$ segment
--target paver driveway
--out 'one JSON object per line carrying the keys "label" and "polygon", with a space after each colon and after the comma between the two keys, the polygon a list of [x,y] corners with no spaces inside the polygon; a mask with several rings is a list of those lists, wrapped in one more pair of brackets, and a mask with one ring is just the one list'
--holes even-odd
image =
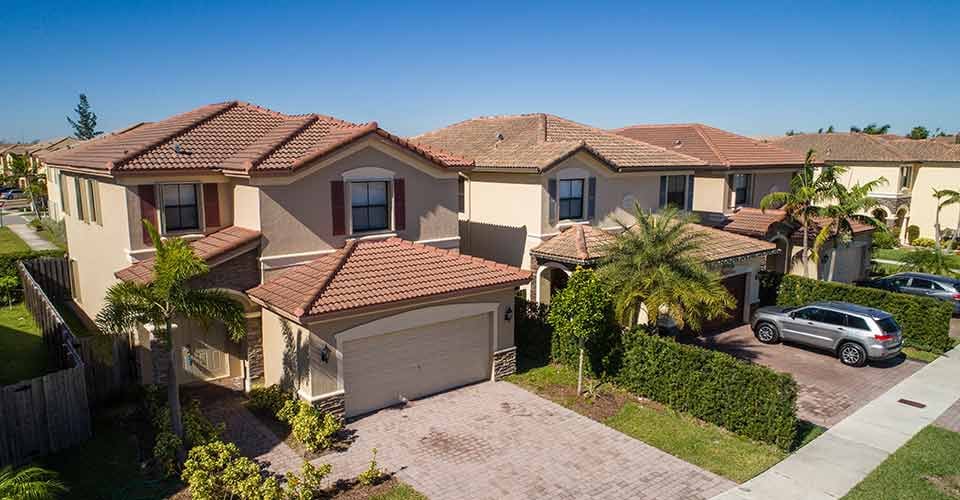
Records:
{"label": "paver driveway", "polygon": [[740,358],[768,366],[778,371],[792,374],[798,385],[798,416],[822,426],[831,426],[860,408],[924,366],[923,363],[907,360],[903,357],[858,368],[848,367],[829,354],[790,344],[765,345],[756,340],[749,325],[744,325],[730,330],[702,337],[695,341],[702,346],[723,351]]}
{"label": "paver driveway", "polygon": [[356,433],[357,439],[347,452],[322,457],[316,463],[331,463],[336,477],[353,477],[368,464],[371,448],[378,448],[377,460],[383,467],[433,500],[458,499],[548,498],[553,499],[593,498],[628,499],[691,499],[708,498],[731,487],[735,484],[506,382],[487,382],[459,389],[414,402],[402,409],[387,409],[348,424]]}

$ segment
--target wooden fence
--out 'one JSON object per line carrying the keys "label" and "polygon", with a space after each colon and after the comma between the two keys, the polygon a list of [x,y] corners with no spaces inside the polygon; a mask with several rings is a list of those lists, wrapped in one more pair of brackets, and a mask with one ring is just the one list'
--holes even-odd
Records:
{"label": "wooden fence", "polygon": [[[55,372],[0,388],[0,466],[22,464],[36,457],[77,445],[89,439],[92,434],[90,410],[85,372],[86,366],[79,351],[82,346],[41,286],[24,263],[19,262],[18,270],[23,286],[25,304],[40,329],[48,355],[49,366],[57,368]],[[43,262],[37,265],[49,271],[42,279],[50,282],[64,266],[53,263]],[[69,293],[69,278],[50,288],[57,294]],[[58,259],[39,259],[43,261],[53,261]]]}

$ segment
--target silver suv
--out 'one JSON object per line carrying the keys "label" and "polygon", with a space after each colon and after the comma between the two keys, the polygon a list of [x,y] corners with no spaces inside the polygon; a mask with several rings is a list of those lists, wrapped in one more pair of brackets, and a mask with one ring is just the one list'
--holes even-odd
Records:
{"label": "silver suv", "polygon": [[764,307],[757,310],[752,319],[751,325],[757,339],[765,344],[774,344],[783,340],[834,352],[844,364],[857,367],[864,366],[868,360],[884,360],[900,355],[902,343],[902,335],[900,327],[889,313],[876,309],[843,302],[819,302],[800,307]]}

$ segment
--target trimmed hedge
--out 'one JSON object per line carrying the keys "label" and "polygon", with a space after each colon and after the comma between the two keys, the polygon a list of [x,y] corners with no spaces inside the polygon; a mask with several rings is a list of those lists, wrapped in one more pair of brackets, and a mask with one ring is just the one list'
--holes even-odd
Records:
{"label": "trimmed hedge", "polygon": [[949,326],[953,308],[952,304],[931,298],[898,293],[877,289],[816,280],[790,275],[782,277],[776,304],[783,306],[798,306],[818,301],[843,301],[884,310],[892,314],[903,330],[904,343],[909,346],[937,353],[941,353],[951,348],[953,344],[949,336]]}
{"label": "trimmed hedge", "polygon": [[796,383],[790,375],[778,373],[766,367],[742,361],[724,353],[678,343],[672,339],[647,334],[635,329],[625,340],[627,346],[617,380],[621,386],[640,396],[646,397],[725,428],[735,433],[785,449],[790,449],[794,442],[797,430],[796,405],[797,390]]}
{"label": "trimmed hedge", "polygon": [[549,311],[549,305],[529,301],[519,296],[515,298],[515,343],[518,353],[522,357],[533,361],[547,363],[551,357],[553,329],[546,321]]}

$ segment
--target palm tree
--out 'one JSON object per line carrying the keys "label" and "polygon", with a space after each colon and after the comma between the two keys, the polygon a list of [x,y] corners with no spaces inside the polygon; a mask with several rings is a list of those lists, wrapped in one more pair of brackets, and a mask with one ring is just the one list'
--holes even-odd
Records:
{"label": "palm tree", "polygon": [[833,181],[843,171],[842,167],[825,168],[818,175],[813,163],[815,153],[812,149],[807,152],[803,168],[791,178],[789,191],[769,193],[761,199],[760,208],[763,212],[772,208],[779,208],[785,211],[788,217],[795,221],[799,221],[803,229],[801,260],[803,264],[803,277],[809,277],[809,229],[811,219],[817,215],[819,210],[818,204],[825,199]]}
{"label": "palm tree", "polygon": [[634,209],[636,223],[631,226],[618,221],[623,230],[611,246],[608,257],[602,262],[599,273],[614,292],[615,313],[622,324],[633,325],[642,310],[646,309],[649,322],[655,325],[661,312],[665,312],[680,328],[686,326],[695,331],[700,330],[703,321],[723,317],[735,304],[735,300],[721,283],[718,274],[707,269],[700,256],[706,234],[693,228],[696,217],[672,207],[665,208],[657,215],[646,212],[637,204]]}
{"label": "palm tree", "polygon": [[21,155],[13,154],[5,181],[6,184],[17,184],[22,178],[26,185],[23,190],[28,194],[35,216],[39,222],[40,216],[38,200],[45,195],[45,176],[39,173],[37,168],[26,155]]}
{"label": "palm tree", "polygon": [[[933,195],[937,201],[934,229],[935,229],[935,248],[938,253],[942,252],[941,243],[942,235],[940,223],[940,216],[942,209],[950,205],[956,204],[960,203],[960,192],[955,190],[945,189],[938,190],[934,188]],[[957,226],[960,227],[960,222]]]}
{"label": "palm tree", "polygon": [[224,323],[229,336],[235,341],[240,341],[245,333],[243,307],[223,291],[191,288],[188,282],[207,273],[209,269],[205,261],[196,255],[186,241],[178,238],[161,239],[155,227],[148,220],[143,221],[151,237],[156,250],[153,281],[146,284],[131,282],[119,282],[108,289],[104,308],[97,316],[97,323],[105,332],[120,334],[140,325],[148,325],[154,329],[157,336],[165,341],[169,351],[167,366],[168,382],[168,400],[170,409],[172,431],[182,439],[183,434],[176,368],[178,357],[173,348],[171,332],[175,327],[174,321],[180,318],[195,319],[203,325],[215,320]]}
{"label": "palm tree", "polygon": [[837,254],[839,247],[848,245],[853,238],[854,231],[850,222],[855,221],[869,225],[881,231],[887,230],[884,222],[869,214],[870,210],[877,207],[879,203],[868,195],[878,187],[886,184],[887,180],[882,177],[862,185],[858,183],[848,188],[838,181],[834,181],[833,185],[829,188],[832,204],[822,207],[819,211],[820,215],[826,217],[829,222],[823,226],[814,241],[813,254],[814,260],[819,261],[820,251],[825,243],[832,237],[833,245],[831,252],[831,260],[827,280],[832,281],[834,277],[837,260]]}
{"label": "palm tree", "polygon": [[68,488],[56,477],[58,473],[37,467],[27,467],[15,470],[11,466],[0,468],[0,500],[47,500],[56,498],[58,494],[67,492]]}
{"label": "palm tree", "polygon": [[942,253],[934,249],[928,248],[919,248],[908,253],[902,257],[899,271],[909,271],[934,274],[945,276],[955,276],[956,274],[947,264]]}

